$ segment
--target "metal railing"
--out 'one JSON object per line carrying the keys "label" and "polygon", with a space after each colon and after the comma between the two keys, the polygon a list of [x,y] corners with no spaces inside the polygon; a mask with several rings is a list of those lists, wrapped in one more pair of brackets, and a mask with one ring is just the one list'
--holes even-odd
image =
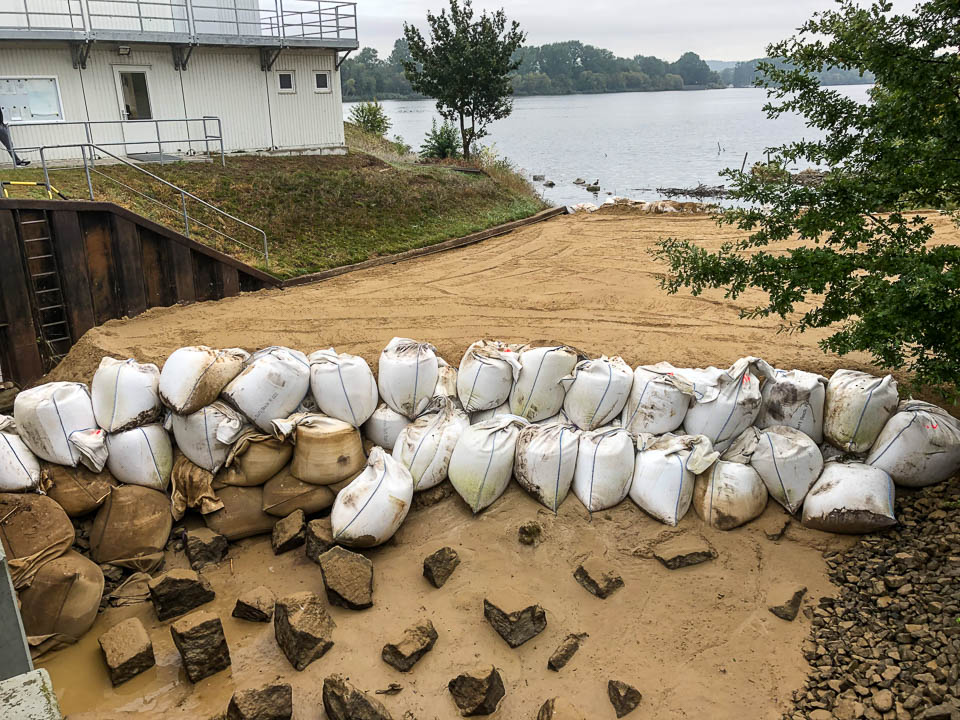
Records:
{"label": "metal railing", "polygon": [[[43,146],[39,150],[44,179],[44,184],[49,194],[53,189],[50,180],[50,168],[45,156],[47,151],[69,148],[80,148],[84,170],[90,201],[96,200],[91,176],[96,174],[182,217],[185,236],[191,237],[191,227],[196,226],[202,227],[256,254],[261,254],[260,250],[190,215],[187,200],[191,200],[221,216],[250,230],[262,239],[262,252],[265,267],[269,267],[269,254],[267,237],[265,231],[226,212],[139,166],[124,159],[97,145],[88,143],[73,143],[75,144]],[[98,153],[106,156],[149,177],[178,194],[180,198],[180,207],[176,208],[148,195],[97,169],[94,159]]]}

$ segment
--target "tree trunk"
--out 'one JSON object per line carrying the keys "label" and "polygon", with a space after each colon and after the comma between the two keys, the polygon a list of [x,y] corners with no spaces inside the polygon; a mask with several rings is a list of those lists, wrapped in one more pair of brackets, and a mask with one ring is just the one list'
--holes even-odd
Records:
{"label": "tree trunk", "polygon": [[470,160],[470,142],[465,123],[465,118],[464,114],[461,110],[459,113],[460,128],[463,147],[464,160]]}

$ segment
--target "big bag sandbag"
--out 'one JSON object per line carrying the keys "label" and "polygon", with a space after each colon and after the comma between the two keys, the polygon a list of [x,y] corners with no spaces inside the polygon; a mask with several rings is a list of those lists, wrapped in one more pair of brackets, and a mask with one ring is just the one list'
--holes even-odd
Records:
{"label": "big bag sandbag", "polygon": [[761,388],[762,399],[761,410],[756,422],[757,427],[762,429],[775,426],[787,426],[798,430],[809,436],[818,446],[823,440],[823,421],[827,379],[818,374],[796,370],[786,371],[777,369]]}
{"label": "big bag sandbag", "polygon": [[581,355],[576,349],[566,346],[526,348],[520,353],[519,360],[521,368],[510,394],[510,403],[511,413],[530,422],[534,422],[548,418],[557,414],[563,406],[565,391],[562,379],[571,375]]}
{"label": "big bag sandbag", "polygon": [[824,417],[824,435],[826,440],[839,449],[856,454],[865,454],[871,449],[884,426],[896,410],[899,402],[897,383],[891,375],[879,378],[863,372],[841,369],[834,373],[827,384]]}
{"label": "big bag sandbag", "polygon": [[411,422],[409,418],[391,408],[385,403],[381,403],[363,426],[363,436],[375,446],[393,449],[402,430]]}
{"label": "big bag sandbag", "polygon": [[281,471],[290,462],[294,448],[291,442],[249,428],[242,432],[232,446],[225,462],[225,466],[231,472],[221,473],[221,481],[226,484],[246,487],[262,485]]}
{"label": "big bag sandbag", "polygon": [[893,480],[885,470],[857,462],[844,462],[832,461],[827,463],[820,478],[807,495],[803,505],[802,523],[805,527],[828,532],[850,534],[860,534],[884,529],[895,525],[895,492]]}
{"label": "big bag sandbag", "polygon": [[384,543],[394,535],[408,514],[413,496],[413,479],[406,467],[394,459],[381,448],[374,448],[371,452],[365,470],[338,493],[330,515],[333,538],[338,543],[353,547],[372,547]]}
{"label": "big bag sandbag", "polygon": [[294,449],[289,471],[298,479],[314,485],[332,485],[352,477],[364,467],[366,460],[359,430],[350,424],[327,416],[310,414],[299,414],[273,423],[274,435],[279,438],[287,438],[293,443]]}
{"label": "big bag sandbag", "polygon": [[631,486],[636,461],[636,447],[630,434],[624,428],[601,428],[593,431],[581,433],[579,440],[579,449],[572,486],[575,495],[589,512],[596,512],[613,507],[625,499]]}
{"label": "big bag sandbag", "polygon": [[155,423],[112,434],[107,435],[107,445],[109,452],[107,467],[115,479],[122,483],[130,485],[138,485],[165,492],[169,482],[174,460],[172,446],[169,435],[162,425]]}
{"label": "big bag sandbag", "polygon": [[87,385],[81,383],[63,382],[52,382],[20,392],[14,401],[14,417],[19,435],[36,456],[47,461],[75,467],[80,462],[95,472],[100,472],[105,465],[107,453],[104,432],[97,426]]}
{"label": "big bag sandbag", "polygon": [[960,422],[944,410],[928,403],[910,400],[901,402],[896,413],[886,423],[866,460],[866,464],[885,470],[893,479],[896,484],[906,487],[924,487],[944,481],[960,471]]}
{"label": "big bag sandbag", "polygon": [[565,390],[563,410],[567,418],[581,430],[592,430],[608,424],[620,415],[630,393],[633,381],[633,370],[618,356],[611,358],[603,356],[597,359],[581,361],[576,365],[572,374],[561,380]]}
{"label": "big bag sandbag", "polygon": [[706,436],[672,436],[668,435],[637,451],[629,495],[640,508],[656,519],[670,526],[676,526],[689,510],[692,500],[696,475],[705,471],[716,461],[719,456]]}
{"label": "big bag sandbag", "polygon": [[203,346],[193,346],[178,349],[169,356],[164,364],[159,378],[158,391],[162,402],[174,412],[180,415],[190,415],[211,404],[217,399],[221,392],[243,369],[245,363],[250,357],[246,351],[238,348],[218,350]]}
{"label": "big bag sandbag", "polygon": [[109,433],[115,433],[155,422],[162,416],[162,406],[159,395],[160,370],[155,364],[140,364],[135,359],[119,360],[109,357],[104,357],[94,375],[91,385],[91,397],[94,414],[99,427]]}
{"label": "big bag sandbag", "polygon": [[377,408],[379,401],[379,395],[376,380],[367,362],[361,357],[345,353],[338,353],[332,348],[315,352],[309,356],[310,368],[310,384],[312,395],[321,413],[348,423],[359,428],[367,421]]}
{"label": "big bag sandbag", "polygon": [[503,494],[509,484],[512,475],[517,441],[521,430],[529,424],[525,419],[512,415],[503,415],[471,426],[463,431],[451,457],[448,473],[449,479],[457,492],[475,514],[489,506]]}
{"label": "big bag sandbag", "polygon": [[248,421],[242,414],[223,402],[217,401],[189,415],[172,414],[168,417],[167,426],[173,433],[178,448],[190,461],[210,472],[215,473],[225,464],[234,443],[249,427]]}
{"label": "big bag sandbag", "polygon": [[16,425],[14,420],[11,416],[0,415],[0,492],[27,492],[40,489],[43,481],[40,461],[29,448],[16,431]]}
{"label": "big bag sandbag", "polygon": [[649,366],[639,366],[635,369],[630,393],[623,409],[620,420],[621,426],[634,435],[646,434],[661,435],[672,432],[681,427],[693,397],[693,386],[677,375],[678,370],[668,363],[663,362]]}
{"label": "big bag sandbag", "polygon": [[298,509],[303,511],[308,517],[316,514],[332,506],[337,494],[329,486],[315,485],[302,482],[292,475],[288,467],[283,469],[263,486],[262,510],[271,516],[283,518]]}
{"label": "big bag sandbag", "polygon": [[218,490],[218,496],[223,505],[222,509],[203,515],[204,522],[208,528],[221,535],[231,542],[258,535],[271,533],[278,519],[263,511],[263,487],[235,487],[231,486]]}
{"label": "big bag sandbag", "polygon": [[507,344],[496,341],[481,340],[472,344],[467,350],[461,360],[457,377],[457,393],[465,411],[471,413],[494,409],[507,403],[513,385],[519,374],[520,364],[517,354]]}
{"label": "big bag sandbag", "polygon": [[97,513],[89,534],[91,558],[99,564],[109,563],[137,571],[152,572],[163,563],[163,551],[169,538],[173,522],[169,499],[163,492],[144,487],[133,485],[124,485],[113,490]]}
{"label": "big bag sandbag", "polygon": [[97,474],[82,466],[75,468],[45,462],[41,467],[51,483],[46,493],[61,506],[70,518],[82,517],[95,511],[104,503],[107,497],[118,484],[106,469]]}
{"label": "big bag sandbag", "polygon": [[720,460],[696,478],[692,503],[696,513],[707,524],[720,530],[731,530],[747,523],[761,515],[766,507],[768,500],[768,490],[753,466]]}
{"label": "big bag sandbag", "polygon": [[18,493],[2,493],[0,497],[0,540],[7,558],[11,578],[17,590],[29,585],[42,565],[63,554],[72,546],[75,539],[74,527],[66,513],[53,499],[42,495]]}
{"label": "big bag sandbag", "polygon": [[462,433],[469,425],[469,419],[466,414],[457,408],[452,397],[436,397],[426,411],[402,430],[393,447],[392,457],[409,469],[416,492],[437,486],[446,479],[451,455]]}
{"label": "big bag sandbag", "polygon": [[436,348],[428,343],[422,343],[406,338],[394,337],[380,354],[378,369],[378,384],[379,394],[390,408],[412,420],[426,408],[432,398],[439,376],[439,365]]}
{"label": "big bag sandbag", "polygon": [[568,494],[573,480],[578,456],[580,431],[575,426],[556,423],[548,425],[532,424],[520,430],[516,445],[513,473],[519,484],[539,502],[555,513]]}
{"label": "big bag sandbag", "polygon": [[272,432],[272,420],[285,418],[294,413],[310,390],[310,367],[308,359],[302,352],[279,346],[273,346],[258,351],[253,354],[241,373],[224,388],[222,395],[227,402],[245,415],[255,425],[265,432]]}

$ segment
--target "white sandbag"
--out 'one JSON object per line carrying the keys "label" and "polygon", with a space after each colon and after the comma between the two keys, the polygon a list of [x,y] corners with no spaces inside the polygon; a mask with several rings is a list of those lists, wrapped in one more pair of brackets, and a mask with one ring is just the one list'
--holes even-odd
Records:
{"label": "white sandbag", "polygon": [[708,470],[697,477],[694,491],[693,506],[698,516],[709,525],[721,530],[730,530],[749,522],[763,513],[768,500],[768,491],[763,481],[752,466],[734,462],[721,461],[713,464]]}
{"label": "white sandbag", "polygon": [[425,409],[431,399],[439,377],[439,365],[435,347],[427,343],[420,343],[410,339],[394,337],[380,354],[378,373],[378,386],[380,395],[390,408],[412,420]]}
{"label": "white sandbag", "polygon": [[675,373],[679,372],[670,363],[662,362],[652,366],[639,366],[635,369],[631,390],[621,415],[621,424],[625,429],[634,434],[648,433],[658,435],[672,432],[682,425],[693,396],[693,387]]}
{"label": "white sandbag", "polygon": [[885,470],[860,463],[828,462],[821,476],[804,501],[802,520],[803,525],[809,528],[836,533],[861,534],[896,525],[894,504],[895,492],[893,480]]}
{"label": "white sandbag", "polygon": [[877,439],[867,459],[866,464],[885,470],[897,484],[907,487],[923,487],[943,481],[960,471],[960,422],[944,410],[928,403],[910,400],[901,402],[896,413],[887,422]]}
{"label": "white sandbag", "polygon": [[37,457],[54,463],[74,467],[80,462],[96,473],[102,470],[107,458],[105,434],[96,424],[89,392],[85,384],[68,382],[52,382],[20,392],[14,402],[14,416],[19,436]]}
{"label": "white sandbag", "polygon": [[458,370],[438,356],[438,379],[433,394],[433,398],[446,397],[454,398],[459,403],[457,387],[458,379]]}
{"label": "white sandbag", "polygon": [[191,462],[210,472],[215,473],[223,466],[230,452],[232,445],[249,426],[246,418],[224,402],[217,401],[188,416],[171,414],[168,419],[168,429],[172,430],[178,447]]}
{"label": "white sandbag", "polygon": [[403,429],[410,423],[410,419],[404,415],[395,411],[385,403],[381,403],[363,426],[362,431],[364,436],[376,446],[386,448],[393,448]]}
{"label": "white sandbag", "polygon": [[249,357],[247,352],[238,348],[217,350],[204,346],[179,348],[167,358],[160,375],[158,389],[161,400],[177,414],[189,415],[214,402],[224,387],[240,373]]}
{"label": "white sandbag", "polygon": [[556,423],[549,425],[532,424],[520,430],[516,446],[513,473],[519,484],[541,503],[555,513],[569,492],[577,462],[580,432],[574,426]]}
{"label": "white sandbag", "polygon": [[124,484],[137,485],[165,492],[169,482],[174,460],[172,445],[168,434],[162,425],[155,423],[107,435],[107,445],[109,452],[107,467],[115,479]]}
{"label": "white sandbag", "polygon": [[580,357],[578,351],[568,346],[526,348],[519,355],[521,368],[510,394],[511,413],[532,422],[542,420],[557,414],[563,406],[565,390],[561,380],[572,373]]}
{"label": "white sandbag", "polygon": [[387,541],[396,533],[409,511],[413,496],[413,479],[406,467],[386,453],[382,448],[376,447],[371,452],[365,469],[348,485],[338,493],[330,515],[333,539],[340,544],[356,547],[371,547]]}
{"label": "white sandbag", "polygon": [[[575,426],[565,413],[562,408],[557,414],[545,419],[537,421],[532,424],[543,425],[561,424],[568,425],[573,425]],[[509,413],[509,406],[508,406],[506,412]]]}
{"label": "white sandbag", "polygon": [[573,482],[573,492],[589,512],[596,512],[615,506],[624,500],[629,492],[635,467],[636,451],[633,439],[625,429],[602,429],[581,433],[579,441],[579,450]]}
{"label": "white sandbag", "polygon": [[112,433],[155,422],[161,417],[162,407],[158,392],[160,372],[155,364],[141,364],[132,359],[123,361],[104,356],[91,382],[91,396],[94,415],[99,426],[106,431]]}
{"label": "white sandbag", "polygon": [[[494,408],[470,413],[470,420],[471,424],[476,424],[501,416],[511,414],[509,402],[503,404]],[[554,416],[552,420],[559,416]]]}
{"label": "white sandbag", "polygon": [[392,457],[409,469],[413,479],[415,491],[426,490],[442,483],[446,478],[451,455],[462,433],[470,424],[467,415],[456,407],[454,398],[445,396],[436,398],[424,413],[402,430],[393,448]]}
{"label": "white sandbag", "polygon": [[689,509],[692,499],[696,475],[707,470],[718,458],[718,453],[713,450],[710,440],[705,436],[664,436],[637,453],[634,472],[629,492],[631,499],[642,509],[656,519],[668,525],[676,526]]}
{"label": "white sandbag", "polygon": [[603,356],[597,359],[581,361],[576,365],[572,374],[562,379],[565,392],[563,408],[566,415],[580,430],[592,430],[607,424],[621,413],[631,390],[633,379],[633,370],[618,356],[611,358]]}
{"label": "white sandbag", "polygon": [[379,397],[375,378],[367,363],[363,358],[345,353],[337,353],[334,348],[317,351],[309,356],[310,368],[310,387],[318,408],[323,414],[349,423],[358,428],[366,422],[377,408]]}
{"label": "white sandbag", "polygon": [[777,369],[761,388],[762,399],[761,410],[756,422],[757,427],[787,426],[797,429],[812,438],[815,443],[820,444],[823,440],[823,421],[827,379],[821,375],[797,370],[786,371]]}
{"label": "white sandbag", "polygon": [[521,429],[530,424],[525,420],[513,415],[503,415],[471,426],[463,431],[451,457],[448,472],[449,479],[458,493],[476,514],[490,505],[502,495],[509,483],[512,474],[517,440]]}
{"label": "white sandbag", "polygon": [[498,341],[481,340],[472,344],[465,353],[461,361],[457,378],[457,392],[465,411],[469,413],[495,409],[507,403],[514,383],[520,371],[520,363],[517,354],[507,345]]}
{"label": "white sandbag", "polygon": [[851,453],[864,454],[871,449],[884,426],[896,410],[899,402],[897,383],[890,374],[880,379],[864,372],[845,370],[838,370],[831,376],[826,389],[824,424],[824,435],[826,440],[838,448]]}
{"label": "white sandbag", "polygon": [[296,410],[310,389],[310,365],[304,353],[287,348],[275,346],[266,348],[253,354],[241,373],[224,388],[222,396],[233,406],[239,410],[264,432],[271,433],[273,420],[286,418]]}
{"label": "white sandbag", "polygon": [[13,418],[5,415],[0,415],[0,492],[28,492],[38,489],[41,485],[42,470],[37,458],[16,432],[16,426]]}

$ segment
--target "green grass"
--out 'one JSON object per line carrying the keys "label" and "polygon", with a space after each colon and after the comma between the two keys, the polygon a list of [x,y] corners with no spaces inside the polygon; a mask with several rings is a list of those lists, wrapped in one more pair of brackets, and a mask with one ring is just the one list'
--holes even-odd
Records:
{"label": "green grass", "polygon": [[[417,165],[391,142],[365,136],[355,128],[348,127],[349,155],[285,157],[228,156],[226,165],[189,162],[145,166],[152,172],[245,221],[266,231],[270,250],[269,273],[288,278],[429,245],[529,216],[545,208],[544,203],[523,179],[495,164],[486,175],[464,174],[446,167]],[[177,210],[167,210],[104,177],[94,176],[95,199],[114,202],[182,232],[183,219]],[[100,165],[99,171],[171,206],[179,209],[180,196],[129,167]],[[256,235],[190,201],[190,215],[259,249],[262,243]],[[262,268],[262,256],[227,241],[208,230],[195,226],[190,236]],[[82,169],[51,170],[51,183],[71,198],[87,198],[86,183]],[[32,168],[26,171],[0,171],[0,179],[42,180],[42,173]],[[12,190],[13,197],[25,197],[29,191],[22,188]]]}

